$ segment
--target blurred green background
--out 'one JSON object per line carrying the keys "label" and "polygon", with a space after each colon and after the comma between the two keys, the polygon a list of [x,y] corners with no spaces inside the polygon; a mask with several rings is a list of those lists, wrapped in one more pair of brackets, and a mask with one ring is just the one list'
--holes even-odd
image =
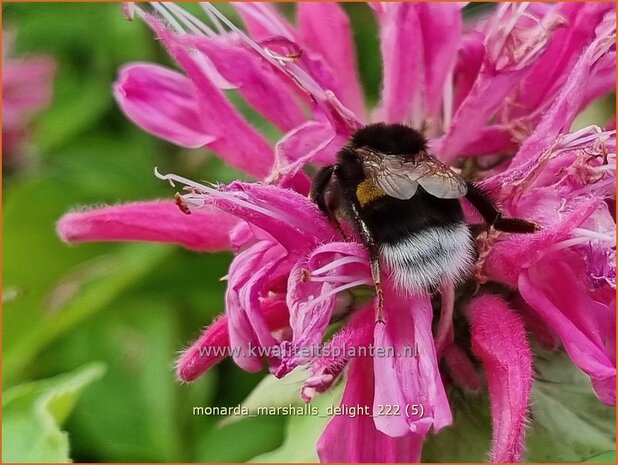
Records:
{"label": "blurred green background", "polygon": [[[125,21],[119,4],[36,3],[2,3],[3,27],[15,32],[15,56],[46,53],[58,61],[52,106],[38,116],[31,128],[31,140],[21,169],[3,169],[3,427],[3,460],[72,460],[83,462],[246,461],[280,447],[288,431],[293,433],[281,450],[257,460],[314,460],[313,443],[326,421],[308,418],[261,417],[220,425],[218,417],[192,415],[193,406],[234,406],[245,399],[265,374],[247,374],[227,360],[194,384],[182,385],[174,380],[173,365],[179,351],[197,336],[201,328],[223,310],[224,276],[232,256],[226,254],[199,255],[178,247],[149,244],[91,244],[68,247],[55,234],[55,222],[65,212],[80,206],[169,197],[174,193],[153,175],[153,167],[198,179],[225,181],[243,177],[204,151],[185,151],[140,131],[121,114],[112,98],[111,87],[119,67],[128,61],[151,61],[172,65],[164,51],[141,21]],[[457,450],[457,431],[427,446],[427,459],[438,460],[447,450],[466,460],[483,460],[489,444],[489,420],[486,399],[454,397],[454,405],[461,405],[462,428],[474,432],[477,449]],[[360,72],[370,103],[377,100],[380,78],[380,61],[375,20],[365,4],[345,5],[351,15],[360,59]],[[607,442],[607,426],[588,434],[571,457],[590,456]],[[276,387],[269,384],[261,388],[262,396],[281,396],[278,401],[297,398],[298,382],[286,379]],[[553,459],[545,440],[529,446],[538,458]],[[481,409],[487,414],[466,422],[467,413]],[[54,424],[59,423],[69,433],[70,453],[67,438]],[[597,409],[594,414],[605,422],[606,412]],[[293,5],[282,6],[287,15],[293,13]],[[265,123],[249,114],[259,128]]]}

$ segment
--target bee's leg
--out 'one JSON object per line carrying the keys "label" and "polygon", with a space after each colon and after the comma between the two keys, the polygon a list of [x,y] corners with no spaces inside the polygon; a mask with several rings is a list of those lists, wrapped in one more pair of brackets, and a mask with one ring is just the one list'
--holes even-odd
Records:
{"label": "bee's leg", "polygon": [[337,231],[344,240],[346,242],[350,242],[351,240],[343,228],[341,224],[335,215],[329,215],[329,220],[333,225]]}
{"label": "bee's leg", "polygon": [[499,231],[515,233],[531,233],[539,231],[540,227],[535,223],[519,218],[505,218],[486,192],[474,184],[469,182],[466,198],[476,209],[487,223]]}
{"label": "bee's leg", "polygon": [[379,253],[378,247],[370,231],[365,222],[361,218],[357,204],[354,202],[350,202],[350,208],[353,220],[357,227],[363,242],[369,253],[370,267],[376,295],[377,302],[376,323],[380,323],[384,324],[384,296],[382,286],[382,276]]}
{"label": "bee's leg", "polygon": [[370,253],[370,257],[372,277],[376,293],[377,302],[376,323],[384,324],[384,296],[382,287],[381,276],[381,269],[379,261],[379,257],[377,253]]}
{"label": "bee's leg", "polygon": [[318,206],[322,212],[326,215],[337,231],[346,241],[350,240],[348,236],[343,229],[335,214],[335,211],[339,204],[342,190],[336,176],[333,175],[335,171],[335,165],[330,165],[324,167],[318,171],[313,180],[310,197]]}

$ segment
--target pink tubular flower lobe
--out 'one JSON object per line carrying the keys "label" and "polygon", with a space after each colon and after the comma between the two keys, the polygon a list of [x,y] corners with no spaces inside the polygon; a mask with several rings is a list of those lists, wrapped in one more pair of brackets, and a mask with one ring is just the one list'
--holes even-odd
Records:
{"label": "pink tubular flower lobe", "polygon": [[490,458],[491,462],[515,462],[521,460],[523,452],[523,441],[526,418],[532,382],[532,355],[527,341],[523,324],[499,297],[483,296],[476,299],[470,307],[472,342],[472,350],[480,358],[484,366],[489,390],[492,413],[493,437]]}
{"label": "pink tubular flower lobe", "polygon": [[237,223],[238,219],[212,208],[197,209],[192,215],[184,215],[172,201],[153,201],[119,205],[66,214],[57,223],[57,233],[65,242],[74,243],[101,241],[138,241],[175,243],[197,251],[211,251],[228,250],[231,246],[229,235],[231,230]]}
{"label": "pink tubular flower lobe", "polygon": [[184,76],[176,72],[159,66],[147,64],[134,64],[121,68],[117,82],[114,86],[114,94],[121,107],[129,119],[152,134],[179,145],[190,148],[199,148],[213,142],[216,138],[208,133],[201,121],[198,108],[196,104],[196,94],[191,81]]}

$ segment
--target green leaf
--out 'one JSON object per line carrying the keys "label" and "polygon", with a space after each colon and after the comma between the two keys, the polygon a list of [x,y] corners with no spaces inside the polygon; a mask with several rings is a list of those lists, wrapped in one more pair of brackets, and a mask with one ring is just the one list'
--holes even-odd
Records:
{"label": "green leaf", "polygon": [[[196,442],[196,451],[193,461],[202,463],[223,462],[245,462],[256,455],[272,449],[281,444],[284,429],[282,418],[275,416],[262,416],[254,418],[245,418],[238,422],[221,427],[213,427]],[[206,421],[209,419],[197,415],[195,420]]]}
{"label": "green leaf", "polygon": [[316,446],[318,440],[331,418],[326,412],[329,407],[338,405],[343,391],[343,383],[340,383],[337,387],[313,399],[312,405],[317,407],[318,415],[294,415],[289,418],[287,425],[285,439],[283,445],[275,450],[252,458],[250,462],[261,463],[309,463],[318,462]]}
{"label": "green leaf", "polygon": [[[569,359],[564,352],[547,353],[538,350],[535,359],[535,380],[533,388],[529,427],[527,428],[525,460],[529,462],[579,462],[615,447],[615,410],[601,403],[595,395],[588,379]],[[487,461],[491,440],[491,420],[487,395],[477,395],[465,394],[457,390],[450,390],[449,398],[454,415],[454,425],[427,439],[423,451],[422,462],[478,462]]]}
{"label": "green leaf", "polygon": [[614,450],[606,452],[603,453],[590,458],[589,459],[584,461],[584,463],[616,463],[616,452],[617,451]]}
{"label": "green leaf", "polygon": [[94,363],[67,374],[60,375],[46,380],[24,383],[9,389],[3,393],[2,416],[3,424],[2,444],[3,462],[70,462],[68,434],[59,429],[75,406],[82,390],[92,382],[102,377],[105,371],[104,365]]}
{"label": "green leaf", "polygon": [[436,435],[429,435],[423,448],[421,462],[486,462],[488,458],[488,453],[491,442],[491,421],[487,396],[459,391],[454,389],[449,389],[449,400],[454,418],[452,426],[445,429]]}
{"label": "green leaf", "polygon": [[531,423],[526,442],[527,448],[526,460],[537,462],[579,462],[602,452],[615,449],[615,409],[600,402],[594,393],[588,377],[573,364],[564,352],[555,354],[539,353],[535,360],[536,379],[533,393]]}
{"label": "green leaf", "polygon": [[209,373],[199,381],[190,385],[179,385],[174,376],[173,363],[186,337],[180,333],[180,327],[187,314],[168,302],[142,295],[128,295],[119,299],[104,312],[98,314],[64,337],[61,344],[54,345],[44,353],[41,362],[55,370],[76,365],[90,359],[102,359],[108,363],[108,375],[85,393],[81,402],[82,407],[73,416],[66,428],[73,433],[74,456],[81,461],[124,462],[186,462],[189,458],[188,439],[193,437],[186,420],[190,414],[192,405],[203,405],[211,401],[215,386],[216,377]]}

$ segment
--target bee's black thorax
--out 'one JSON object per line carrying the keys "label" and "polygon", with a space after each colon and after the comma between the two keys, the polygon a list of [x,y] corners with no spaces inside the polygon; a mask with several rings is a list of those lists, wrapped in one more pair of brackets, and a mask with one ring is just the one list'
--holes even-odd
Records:
{"label": "bee's black thorax", "polygon": [[363,172],[362,163],[354,152],[354,148],[368,147],[386,154],[407,155],[411,157],[426,149],[427,142],[423,135],[407,126],[400,124],[391,124],[377,123],[364,127],[353,134],[348,144],[340,150],[337,156],[337,176],[340,182],[350,189],[355,190],[358,184],[366,179]]}
{"label": "bee's black thorax", "polygon": [[426,150],[427,142],[424,136],[419,132],[405,125],[399,124],[394,124],[376,123],[364,127],[355,133],[353,135],[350,142],[352,147],[370,147],[385,154],[408,154],[412,155],[420,152]]}

